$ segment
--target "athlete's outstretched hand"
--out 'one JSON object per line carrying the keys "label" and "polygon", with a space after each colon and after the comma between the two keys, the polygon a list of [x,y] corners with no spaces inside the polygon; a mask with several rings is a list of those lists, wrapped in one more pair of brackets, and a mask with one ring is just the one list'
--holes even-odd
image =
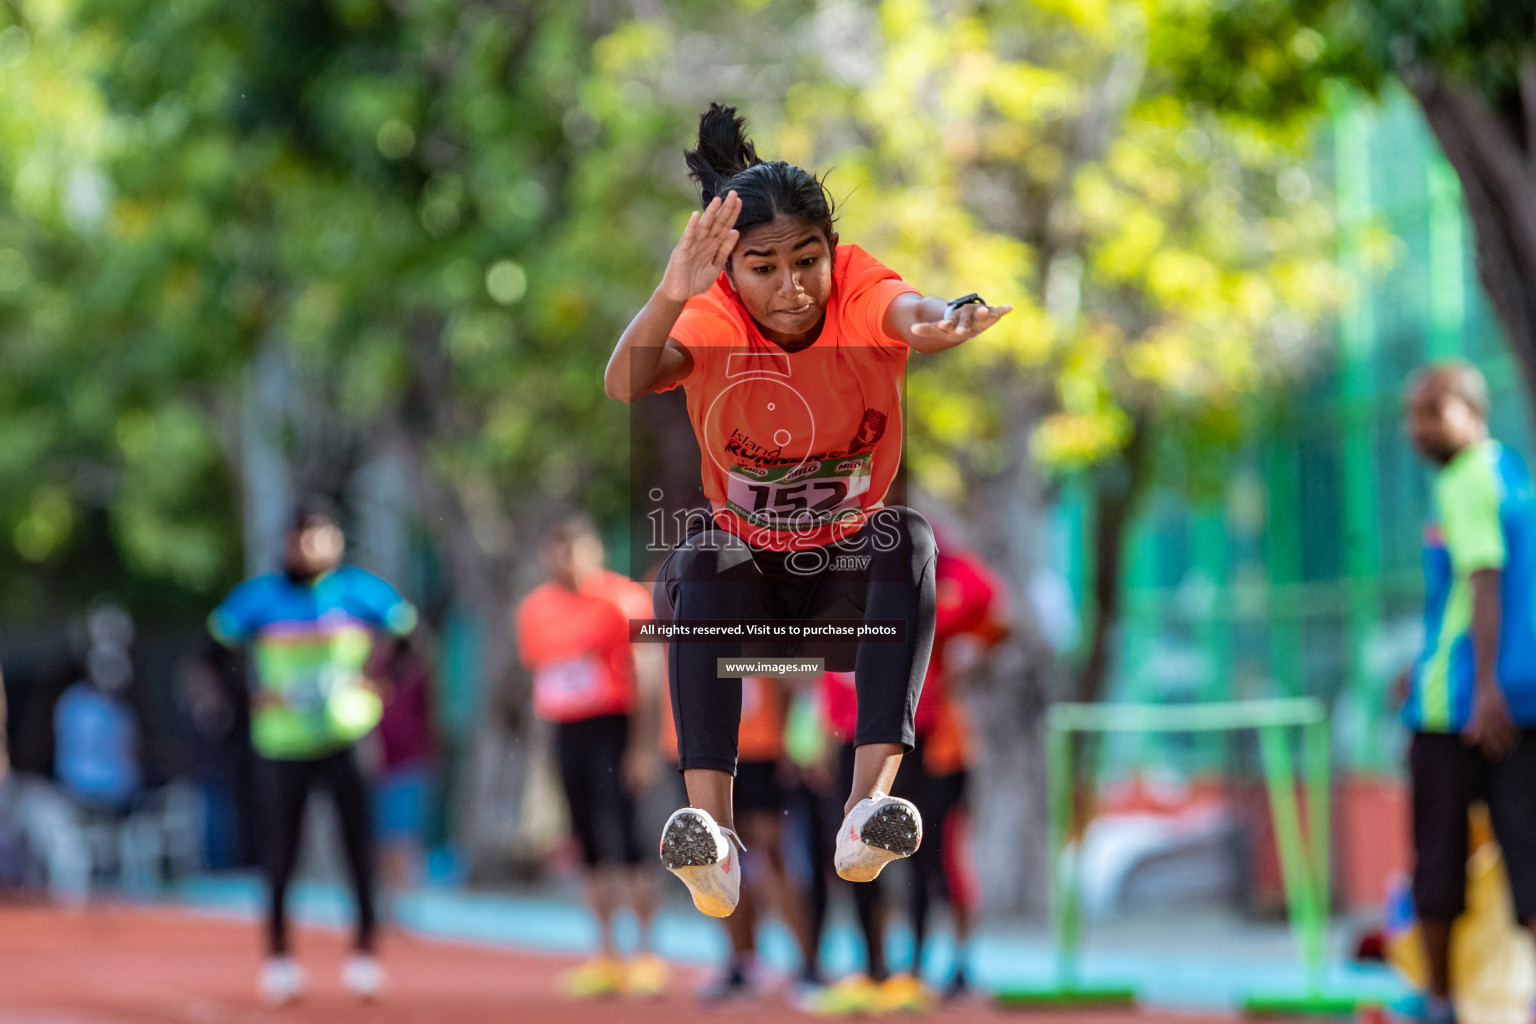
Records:
{"label": "athlete's outstretched hand", "polygon": [[1013,309],[1012,305],[989,307],[975,302],[948,309],[944,318],[936,321],[915,323],[910,328],[912,335],[943,348],[954,346],[981,333],[996,323]]}
{"label": "athlete's outstretched hand", "polygon": [[683,302],[707,290],[718,278],[739,237],[734,227],[743,204],[734,190],[723,197],[716,196],[703,211],[692,214],[679,242],[671,254],[661,285],[661,292],[668,298],[678,302]]}

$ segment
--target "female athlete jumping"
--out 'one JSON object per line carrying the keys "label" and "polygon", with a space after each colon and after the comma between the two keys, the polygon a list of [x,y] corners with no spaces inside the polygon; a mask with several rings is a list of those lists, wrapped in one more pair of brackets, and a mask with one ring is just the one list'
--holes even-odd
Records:
{"label": "female athlete jumping", "polygon": [[854,777],[834,860],[839,875],[852,881],[871,881],[887,862],[917,850],[923,826],[915,806],[886,795],[914,738],[913,716],[934,637],[936,547],[930,525],[913,510],[883,503],[899,467],[902,441],[901,395],[907,355],[952,348],[996,323],[1011,306],[988,307],[976,294],[951,301],[923,296],[859,247],[839,244],[829,197],[817,177],[783,161],[760,161],[734,109],[713,104],[701,119],[697,149],[685,154],[690,174],[702,188],[703,211],[692,214],[657,290],[621,336],[605,374],[606,394],[625,401],[682,385],[701,452],[703,488],[712,512],[697,519],[660,569],[655,590],[657,618],[679,622],[769,620],[803,627],[835,620],[901,623],[894,638],[839,642],[672,639],[668,680],[689,804],[669,818],[661,843],[662,860],[687,884],[700,911],[728,917],[738,901],[740,873],[731,803],[741,696],[740,678],[718,678],[718,659],[779,654],[825,658],[825,668],[855,672],[858,704]]}

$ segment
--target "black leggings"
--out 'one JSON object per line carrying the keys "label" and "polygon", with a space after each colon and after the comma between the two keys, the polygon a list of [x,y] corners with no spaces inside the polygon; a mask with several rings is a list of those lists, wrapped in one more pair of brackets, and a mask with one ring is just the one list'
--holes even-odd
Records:
{"label": "black leggings", "polygon": [[357,905],[355,948],[361,952],[372,952],[376,921],[373,888],[373,848],[367,789],[352,747],[309,761],[256,758],[255,779],[259,816],[257,833],[270,890],[268,925],[269,953],[281,957],[289,951],[285,898],[298,858],[306,800],[310,791],[318,785],[330,790],[339,822],[343,847]]}
{"label": "black leggings", "polygon": [[854,672],[858,704],[855,744],[896,743],[911,751],[915,736],[913,717],[932,648],[935,620],[935,563],[937,548],[931,526],[917,511],[893,505],[873,513],[861,529],[841,543],[790,555],[754,548],[727,531],[701,521],[669,555],[658,572],[654,595],[656,617],[660,621],[773,619],[805,623],[829,620],[898,620],[906,625],[901,640],[747,642],[737,639],[669,642],[669,676],[681,769],[713,769],[735,773],[741,704],[741,679],[717,679],[717,659],[772,656],[824,658],[827,670]]}

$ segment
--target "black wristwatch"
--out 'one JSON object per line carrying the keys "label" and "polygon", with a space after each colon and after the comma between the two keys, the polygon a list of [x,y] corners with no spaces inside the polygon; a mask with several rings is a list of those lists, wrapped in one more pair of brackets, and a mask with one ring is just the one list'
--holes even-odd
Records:
{"label": "black wristwatch", "polygon": [[986,306],[986,302],[978,294],[973,292],[964,296],[947,301],[947,311],[951,312],[965,305],[972,304],[976,304]]}

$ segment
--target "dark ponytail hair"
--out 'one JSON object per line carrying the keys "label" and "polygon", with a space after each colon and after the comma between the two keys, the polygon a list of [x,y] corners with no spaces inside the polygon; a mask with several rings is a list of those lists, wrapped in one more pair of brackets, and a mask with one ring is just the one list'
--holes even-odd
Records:
{"label": "dark ponytail hair", "polygon": [[821,230],[831,244],[834,221],[834,206],[822,182],[804,169],[780,160],[764,161],[759,158],[751,141],[746,136],[746,120],[736,115],[736,108],[712,103],[700,119],[697,149],[684,152],[690,176],[700,185],[702,205],[707,206],[714,198],[735,190],[743,205],[735,226],[741,232],[772,221],[780,214],[791,216]]}

